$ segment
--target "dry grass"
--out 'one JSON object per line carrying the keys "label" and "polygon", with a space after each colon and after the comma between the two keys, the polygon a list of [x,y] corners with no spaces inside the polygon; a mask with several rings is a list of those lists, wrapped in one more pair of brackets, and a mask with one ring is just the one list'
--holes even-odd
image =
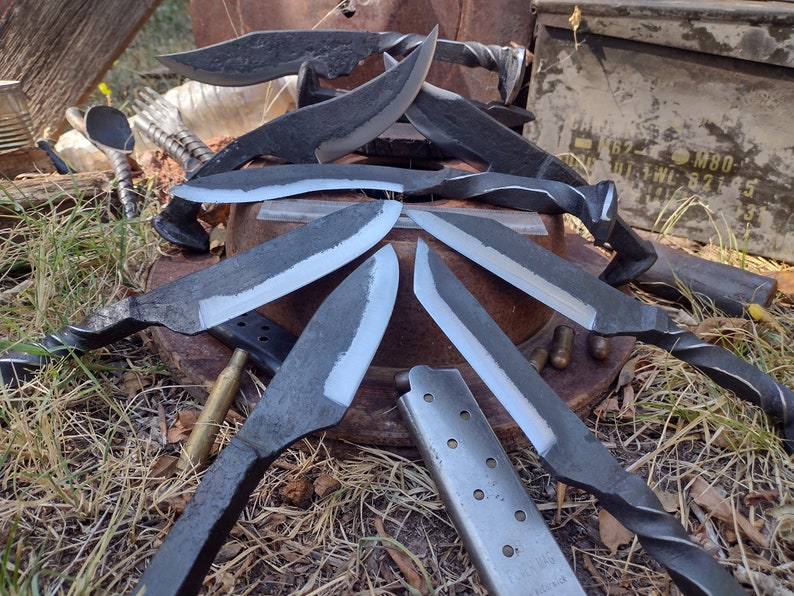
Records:
{"label": "dry grass", "polygon": [[[0,408],[0,553],[0,593],[106,594],[128,592],[196,487],[200,476],[158,478],[163,455],[178,455],[179,445],[166,442],[178,410],[198,407],[184,389],[174,384],[144,333],[84,357],[52,365],[22,388],[4,392]],[[439,594],[481,594],[485,592],[447,516],[426,469],[417,459],[366,446],[338,445],[314,437],[287,451],[261,482],[206,580],[206,593],[273,594],[405,594],[413,590],[384,547],[391,543],[378,537],[376,521],[383,519],[386,532],[409,556],[416,571]],[[636,396],[634,416],[591,417],[587,423],[627,468],[645,478],[694,535],[707,538],[706,545],[757,594],[793,588],[794,471],[766,417],[757,408],[738,402],[703,376],[652,347],[638,346],[632,388]],[[157,254],[157,241],[145,220],[121,224],[106,217],[104,208],[80,199],[76,208],[55,218],[46,211],[25,214],[23,226],[32,232],[25,242],[4,242],[0,259],[0,329],[9,342],[33,340],[130,291],[140,291],[147,266]],[[528,448],[510,456],[589,593],[676,593],[667,577],[633,540],[612,554],[599,538],[598,503],[591,496],[569,489],[558,518],[555,485]],[[781,295],[771,310],[774,323],[753,323],[721,331],[728,346],[794,387],[794,354],[790,342],[794,319],[789,298]],[[341,488],[303,508],[289,505],[280,489],[298,475],[313,479],[324,473],[338,480]],[[692,483],[699,477],[726,494],[733,519],[719,521],[694,501]],[[762,549],[737,532],[739,514],[757,525],[770,544]],[[715,314],[699,304],[685,316],[698,321]],[[222,442],[232,436],[239,421],[224,424]],[[674,316],[683,312],[667,304]]]}

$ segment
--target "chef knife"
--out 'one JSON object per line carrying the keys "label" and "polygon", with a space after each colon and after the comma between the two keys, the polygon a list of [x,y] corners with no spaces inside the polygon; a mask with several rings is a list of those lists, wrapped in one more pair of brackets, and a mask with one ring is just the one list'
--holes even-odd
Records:
{"label": "chef knife", "polygon": [[[172,71],[194,80],[220,86],[244,86],[273,80],[281,76],[297,74],[303,64],[308,63],[321,78],[331,79],[350,74],[360,61],[373,54],[388,52],[394,55],[406,55],[420,45],[425,36],[390,32],[376,32],[345,30],[291,30],[287,31],[259,31],[198,49],[160,56],[158,60]],[[500,94],[505,103],[512,103],[521,87],[526,70],[527,49],[523,47],[506,47],[469,42],[438,40],[436,59],[472,67],[479,66],[499,73],[499,86]]]}
{"label": "chef knife", "polygon": [[339,422],[349,406],[382,338],[394,305],[399,275],[396,254],[390,245],[386,245],[360,266],[328,296],[309,322],[292,350],[243,426],[209,469],[187,507],[166,537],[133,593],[159,596],[197,593],[212,562],[268,466],[290,445],[305,435],[331,426]]}
{"label": "chef knife", "polygon": [[414,291],[419,301],[513,418],[536,449],[543,465],[561,481],[585,490],[596,496],[604,508],[636,535],[647,552],[666,568],[677,585],[684,593],[719,595],[744,594],[739,585],[707,552],[690,541],[682,525],[663,508],[657,497],[640,477],[626,472],[608,451],[542,378],[472,295],[434,252],[420,239],[417,243],[414,274]]}
{"label": "chef knife", "polygon": [[642,303],[594,278],[571,263],[493,220],[458,214],[443,214],[415,210],[408,213],[420,226],[443,242],[505,280],[584,327],[605,336],[632,335],[644,342],[663,348],[674,356],[693,365],[721,386],[732,391],[739,397],[759,406],[769,415],[781,421],[786,447],[790,452],[794,447],[794,393],[751,364],[724,348],[705,342],[692,333],[677,326],[661,307]]}
{"label": "chef knife", "polygon": [[83,352],[105,346],[151,325],[160,325],[184,334],[195,334],[280,297],[317,279],[349,262],[376,244],[391,228],[402,210],[397,201],[370,201],[355,205],[312,222],[265,243],[139,296],[133,296],[99,309],[75,325],[68,325],[56,332],[48,335],[25,351],[18,350],[0,356],[0,375],[7,386],[29,377],[53,357],[63,357],[72,352]]}

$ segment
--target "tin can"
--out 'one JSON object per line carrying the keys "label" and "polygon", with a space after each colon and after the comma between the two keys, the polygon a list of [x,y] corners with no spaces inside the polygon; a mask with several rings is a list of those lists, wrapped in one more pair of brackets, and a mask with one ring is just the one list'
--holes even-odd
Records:
{"label": "tin can", "polygon": [[0,85],[0,150],[5,150],[33,144],[33,123],[28,108],[27,99],[19,81],[1,80]]}

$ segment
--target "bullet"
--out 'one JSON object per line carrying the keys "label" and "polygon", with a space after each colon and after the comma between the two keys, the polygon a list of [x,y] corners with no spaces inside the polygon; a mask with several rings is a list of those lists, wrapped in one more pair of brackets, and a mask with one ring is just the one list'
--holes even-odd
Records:
{"label": "bullet", "polygon": [[611,338],[605,337],[592,332],[590,332],[588,339],[589,353],[595,360],[602,361],[610,356],[612,345]]}
{"label": "bullet", "polygon": [[550,363],[557,369],[565,369],[570,363],[572,354],[574,339],[574,330],[570,327],[566,325],[558,325],[554,331],[550,353]]}
{"label": "bullet", "polygon": [[549,354],[548,350],[542,347],[537,347],[530,353],[529,360],[530,364],[536,371],[540,372],[544,367],[548,360]]}
{"label": "bullet", "polygon": [[219,426],[223,421],[239,388],[240,379],[248,356],[247,352],[238,348],[234,352],[227,366],[220,372],[189,437],[184,446],[177,465],[177,469],[182,472],[195,468],[203,468],[219,429]]}

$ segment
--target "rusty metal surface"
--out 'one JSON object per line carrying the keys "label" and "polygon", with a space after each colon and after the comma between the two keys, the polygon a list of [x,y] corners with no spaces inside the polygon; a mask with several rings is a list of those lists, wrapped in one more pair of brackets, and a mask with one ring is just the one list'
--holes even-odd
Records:
{"label": "rusty metal surface", "polygon": [[[228,0],[222,3],[215,0],[191,0],[190,7],[196,46],[201,47],[259,30],[300,29],[346,29],[426,34],[436,24],[440,24],[439,37],[443,39],[480,42],[485,44],[508,45],[512,42],[525,46],[529,45],[535,17],[530,10],[530,0],[384,0],[368,3],[354,2],[355,13],[347,18],[340,8],[338,0],[271,0],[266,3],[256,0]],[[427,79],[433,83],[482,101],[499,100],[496,73],[446,64],[434,64]],[[360,85],[383,71],[383,58],[374,56],[364,62],[351,76],[334,80],[334,86],[349,89]]]}
{"label": "rusty metal surface", "polygon": [[665,212],[662,222],[694,195],[700,198],[689,209],[682,209],[673,233],[700,241],[727,241],[732,233],[749,252],[787,260],[794,260],[794,243],[789,239],[794,210],[790,189],[794,183],[794,122],[788,114],[794,102],[794,69],[580,32],[577,50],[570,30],[543,25],[546,16],[540,12],[528,106],[538,118],[524,129],[527,137],[553,153],[563,154],[569,164],[584,163],[592,180],[613,179],[620,193],[622,217],[634,226],[652,230],[660,213]]}
{"label": "rusty metal surface", "polygon": [[[520,348],[527,357],[537,346],[548,347],[555,327],[563,323],[572,326],[576,332],[571,366],[561,371],[548,366],[542,372],[543,377],[578,415],[588,415],[595,402],[610,385],[629,356],[634,345],[634,339],[629,337],[615,337],[610,357],[599,362],[588,355],[588,332],[561,315],[553,314],[545,324],[526,341],[520,343]],[[369,370],[347,414],[339,425],[326,433],[329,437],[367,444],[407,447],[412,445],[411,436],[394,404],[398,395],[393,375],[406,369],[374,364]],[[161,357],[176,380],[185,385],[196,399],[205,399],[213,382],[232,354],[231,350],[207,333],[187,337],[162,328],[150,328],[151,334]],[[526,439],[510,417],[461,356],[435,359],[443,365],[457,366],[495,431],[507,449],[526,445]],[[155,262],[149,274],[147,289],[156,287],[216,262],[218,258],[210,255],[179,255],[172,257],[162,257]],[[606,265],[606,259],[576,235],[568,234],[566,240],[568,257],[574,262],[595,274]],[[259,391],[250,377],[245,374],[241,386],[246,400],[252,405],[259,400]],[[400,279],[401,286],[410,285],[411,280]],[[265,384],[270,380],[264,375],[259,375]],[[505,329],[508,333],[512,326],[508,323]],[[401,297],[398,292],[398,309]]]}
{"label": "rusty metal surface", "polygon": [[632,0],[535,0],[542,24],[557,27],[570,28],[569,18],[577,5],[582,13],[581,33],[594,33],[624,39],[730,57],[738,59],[794,67],[794,6],[789,2],[742,0]]}

